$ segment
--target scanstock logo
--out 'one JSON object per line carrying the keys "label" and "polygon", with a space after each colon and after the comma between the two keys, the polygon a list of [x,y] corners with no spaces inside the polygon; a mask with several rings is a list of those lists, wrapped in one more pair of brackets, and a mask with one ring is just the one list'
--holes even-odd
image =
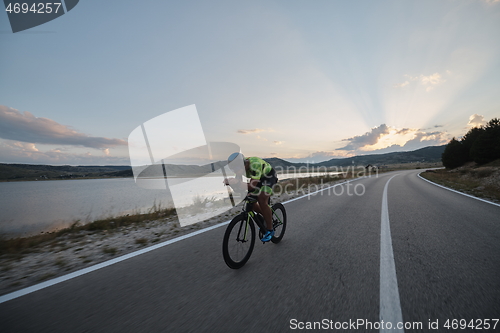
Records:
{"label": "scanstock logo", "polygon": [[51,0],[57,2],[39,1],[32,1],[24,0],[14,1],[4,0],[5,7],[13,33],[29,29],[55,19],[63,15],[73,9],[78,4],[79,0]]}
{"label": "scanstock logo", "polygon": [[221,214],[240,203],[245,196],[244,192],[236,193],[228,186],[224,186],[224,178],[235,175],[232,170],[244,170],[243,158],[236,158],[228,164],[227,159],[233,152],[240,152],[240,147],[234,143],[224,142],[207,142],[201,124],[195,105],[191,105],[168,112],[146,121],[131,132],[128,138],[128,144],[130,160],[136,184],[143,188],[165,190],[165,197],[170,193],[181,226],[193,224]]}

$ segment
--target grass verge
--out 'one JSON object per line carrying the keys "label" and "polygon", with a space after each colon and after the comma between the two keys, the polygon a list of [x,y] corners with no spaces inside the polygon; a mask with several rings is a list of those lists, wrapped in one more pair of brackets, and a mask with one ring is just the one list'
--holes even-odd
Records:
{"label": "grass verge", "polygon": [[0,255],[7,254],[24,254],[34,251],[37,246],[49,244],[52,248],[60,245],[58,241],[63,235],[70,239],[77,239],[85,236],[81,233],[84,232],[94,233],[92,232],[110,231],[121,227],[135,225],[139,226],[143,223],[149,221],[167,217],[175,214],[175,209],[171,208],[164,208],[154,205],[146,214],[128,214],[123,216],[111,217],[94,221],[90,223],[81,225],[79,221],[73,223],[70,227],[62,229],[56,231],[28,237],[21,237],[10,239],[0,236]]}
{"label": "grass verge", "polygon": [[493,166],[484,166],[480,167],[470,166],[449,170],[445,169],[435,170],[429,170],[421,174],[422,177],[436,183],[474,196],[491,200],[495,202],[500,202],[500,168]]}

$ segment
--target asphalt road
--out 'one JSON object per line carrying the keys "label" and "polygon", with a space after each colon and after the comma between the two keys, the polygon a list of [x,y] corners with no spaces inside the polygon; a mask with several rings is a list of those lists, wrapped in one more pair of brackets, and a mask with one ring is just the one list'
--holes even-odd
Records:
{"label": "asphalt road", "polygon": [[[408,329],[404,332],[450,332],[444,326],[447,319],[464,319],[477,325],[479,320],[490,319],[490,332],[496,318],[500,318],[500,207],[454,193],[425,182],[417,177],[418,171],[402,171],[389,182],[387,189],[387,204],[392,248],[384,245],[382,249],[392,249],[395,272],[394,279],[381,276],[381,237],[381,221],[384,187],[395,172],[362,179],[346,185],[286,204],[288,227],[283,241],[276,245],[257,242],[251,258],[241,270],[230,270],[222,259],[221,245],[225,227],[218,228],[70,280],[0,304],[0,331],[5,332],[285,332],[316,321],[352,332],[377,332],[377,324],[381,319],[381,288],[384,283],[394,288],[400,299],[393,304],[398,307],[406,324],[422,323],[421,329]],[[370,321],[373,326],[352,326],[358,320]],[[429,323],[437,322],[438,330],[429,330]],[[469,326],[457,332],[478,332]],[[500,331],[500,322],[494,330]]]}

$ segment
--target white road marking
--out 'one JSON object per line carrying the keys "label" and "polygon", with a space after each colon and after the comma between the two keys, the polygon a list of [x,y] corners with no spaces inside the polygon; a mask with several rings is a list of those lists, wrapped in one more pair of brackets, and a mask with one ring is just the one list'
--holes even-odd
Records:
{"label": "white road marking", "polygon": [[[161,243],[124,255],[77,271],[70,273],[66,275],[43,282],[17,291],[1,296],[0,297],[0,304],[8,301],[34,292],[51,286],[77,277],[134,257],[171,244],[211,230],[224,226],[230,223],[230,220],[222,223],[187,234]],[[363,176],[352,180],[337,184],[331,186],[284,202],[281,204],[286,204],[309,196],[322,191],[354,181],[364,178]]]}
{"label": "white road marking", "polygon": [[57,278],[16,291],[2,296],[0,296],[0,304],[7,301],[20,297],[45,288],[77,277],[111,265],[131,258],[151,251],[159,248],[185,239],[216,228],[229,224],[230,220],[226,222],[193,232],[149,247],[103,262],[68,274]]}
{"label": "white road marking", "polygon": [[500,204],[495,203],[487,200],[470,195],[453,189],[446,187],[442,185],[438,184],[426,179],[419,175],[423,172],[420,172],[418,175],[419,178],[424,180],[434,185],[448,190],[465,196],[481,201],[500,207]]}
{"label": "white road marking", "polygon": [[389,183],[397,174],[389,179],[385,185],[383,193],[381,217],[381,232],[380,255],[380,322],[392,322],[392,328],[388,330],[386,326],[378,332],[404,332],[404,329],[397,329],[396,326],[399,323],[403,323],[398,287],[395,265],[393,252],[388,209],[387,192]]}

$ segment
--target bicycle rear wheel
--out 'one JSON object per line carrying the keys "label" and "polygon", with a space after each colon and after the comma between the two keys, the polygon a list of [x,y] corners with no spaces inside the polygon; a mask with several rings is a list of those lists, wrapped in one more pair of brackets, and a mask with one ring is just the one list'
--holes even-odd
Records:
{"label": "bicycle rear wheel", "polygon": [[235,269],[241,268],[249,259],[253,250],[255,242],[255,227],[252,221],[247,222],[245,219],[245,215],[241,214],[233,219],[229,224],[225,232],[223,242],[223,256],[226,263],[230,268]]}
{"label": "bicycle rear wheel", "polygon": [[272,237],[271,241],[276,244],[280,242],[284,235],[286,228],[287,219],[286,212],[284,207],[281,203],[277,203],[272,206],[273,228],[276,234]]}

